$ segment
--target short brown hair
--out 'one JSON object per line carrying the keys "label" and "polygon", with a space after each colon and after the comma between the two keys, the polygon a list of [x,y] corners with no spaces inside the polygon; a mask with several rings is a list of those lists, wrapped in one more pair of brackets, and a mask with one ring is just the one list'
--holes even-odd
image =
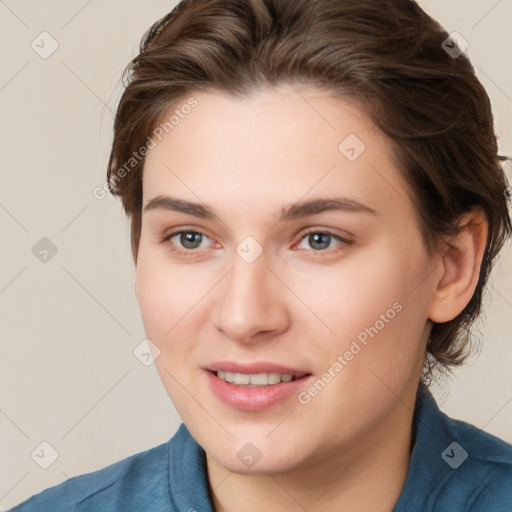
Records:
{"label": "short brown hair", "polygon": [[394,143],[399,169],[410,187],[417,209],[419,223],[429,254],[438,247],[443,235],[456,233],[456,224],[461,215],[479,207],[485,212],[489,225],[488,240],[475,293],[463,311],[451,321],[433,325],[425,365],[430,368],[437,365],[445,368],[462,363],[467,354],[467,331],[481,311],[482,294],[492,266],[511,229],[508,205],[510,196],[497,147],[490,101],[466,56],[445,52],[449,34],[412,0],[184,0],[171,12],[153,25],[143,36],[139,53],[124,71],[125,89],[116,112],[113,143],[107,173],[110,192],[121,197],[124,209],[131,218],[132,253],[136,263],[141,230],[143,158],[137,158],[127,170],[126,164],[147,140],[171,105],[195,91],[221,91],[234,96],[247,94],[261,87],[284,84],[304,84],[317,87],[337,97],[349,98],[364,102],[368,115]]}

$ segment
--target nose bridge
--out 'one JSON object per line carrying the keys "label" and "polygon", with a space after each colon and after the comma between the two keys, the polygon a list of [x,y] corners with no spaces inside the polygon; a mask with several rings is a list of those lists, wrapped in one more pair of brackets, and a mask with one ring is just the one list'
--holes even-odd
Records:
{"label": "nose bridge", "polygon": [[[269,263],[264,254],[260,254],[254,259],[244,259],[244,254],[240,255],[238,250],[234,256],[232,267],[223,284],[221,295],[214,318],[217,327],[228,337],[241,342],[251,342],[255,335],[262,332],[270,333],[279,331],[286,328],[287,320],[286,306],[281,299],[278,282],[268,267]],[[243,244],[239,244],[244,249]]]}

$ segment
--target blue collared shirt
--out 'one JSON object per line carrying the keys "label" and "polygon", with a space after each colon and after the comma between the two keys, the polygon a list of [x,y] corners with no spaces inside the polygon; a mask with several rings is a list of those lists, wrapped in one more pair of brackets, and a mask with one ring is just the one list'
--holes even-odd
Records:
{"label": "blue collared shirt", "polygon": [[[414,445],[405,485],[392,512],[512,512],[512,446],[466,423],[451,419],[440,411],[433,397],[424,386],[419,386],[413,422]],[[75,477],[35,495],[10,511],[17,512],[214,512],[210,497],[206,469],[205,453],[183,424],[168,442],[120,461],[98,471]]]}

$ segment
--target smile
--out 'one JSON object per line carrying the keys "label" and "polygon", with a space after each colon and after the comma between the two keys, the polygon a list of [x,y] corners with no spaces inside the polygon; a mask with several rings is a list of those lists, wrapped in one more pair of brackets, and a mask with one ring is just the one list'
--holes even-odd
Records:
{"label": "smile", "polygon": [[229,362],[223,362],[211,365],[205,372],[211,392],[220,401],[231,408],[243,411],[253,412],[269,410],[278,404],[283,403],[295,396],[314,378],[312,374],[304,371],[269,363],[241,364]]}
{"label": "smile", "polygon": [[288,373],[279,373],[275,372],[251,374],[237,373],[219,370],[215,373],[217,377],[229,383],[240,386],[258,387],[275,385],[284,382],[289,382],[296,379],[295,375]]}

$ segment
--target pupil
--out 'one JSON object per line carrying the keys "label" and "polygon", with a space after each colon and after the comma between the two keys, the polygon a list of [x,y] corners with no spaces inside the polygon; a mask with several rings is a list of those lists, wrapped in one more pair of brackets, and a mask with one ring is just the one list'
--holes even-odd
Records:
{"label": "pupil", "polygon": [[[309,236],[311,246],[314,248],[320,249],[324,249],[328,247],[329,245],[330,239],[330,235],[326,234],[316,233]],[[320,246],[315,247],[315,244],[319,244]]]}
{"label": "pupil", "polygon": [[[184,247],[192,249],[197,248],[197,243],[198,241],[200,245],[200,237],[203,236],[199,233],[194,233],[191,232],[187,233],[182,233],[181,235],[181,239],[180,241]],[[198,239],[195,238],[198,237]]]}

